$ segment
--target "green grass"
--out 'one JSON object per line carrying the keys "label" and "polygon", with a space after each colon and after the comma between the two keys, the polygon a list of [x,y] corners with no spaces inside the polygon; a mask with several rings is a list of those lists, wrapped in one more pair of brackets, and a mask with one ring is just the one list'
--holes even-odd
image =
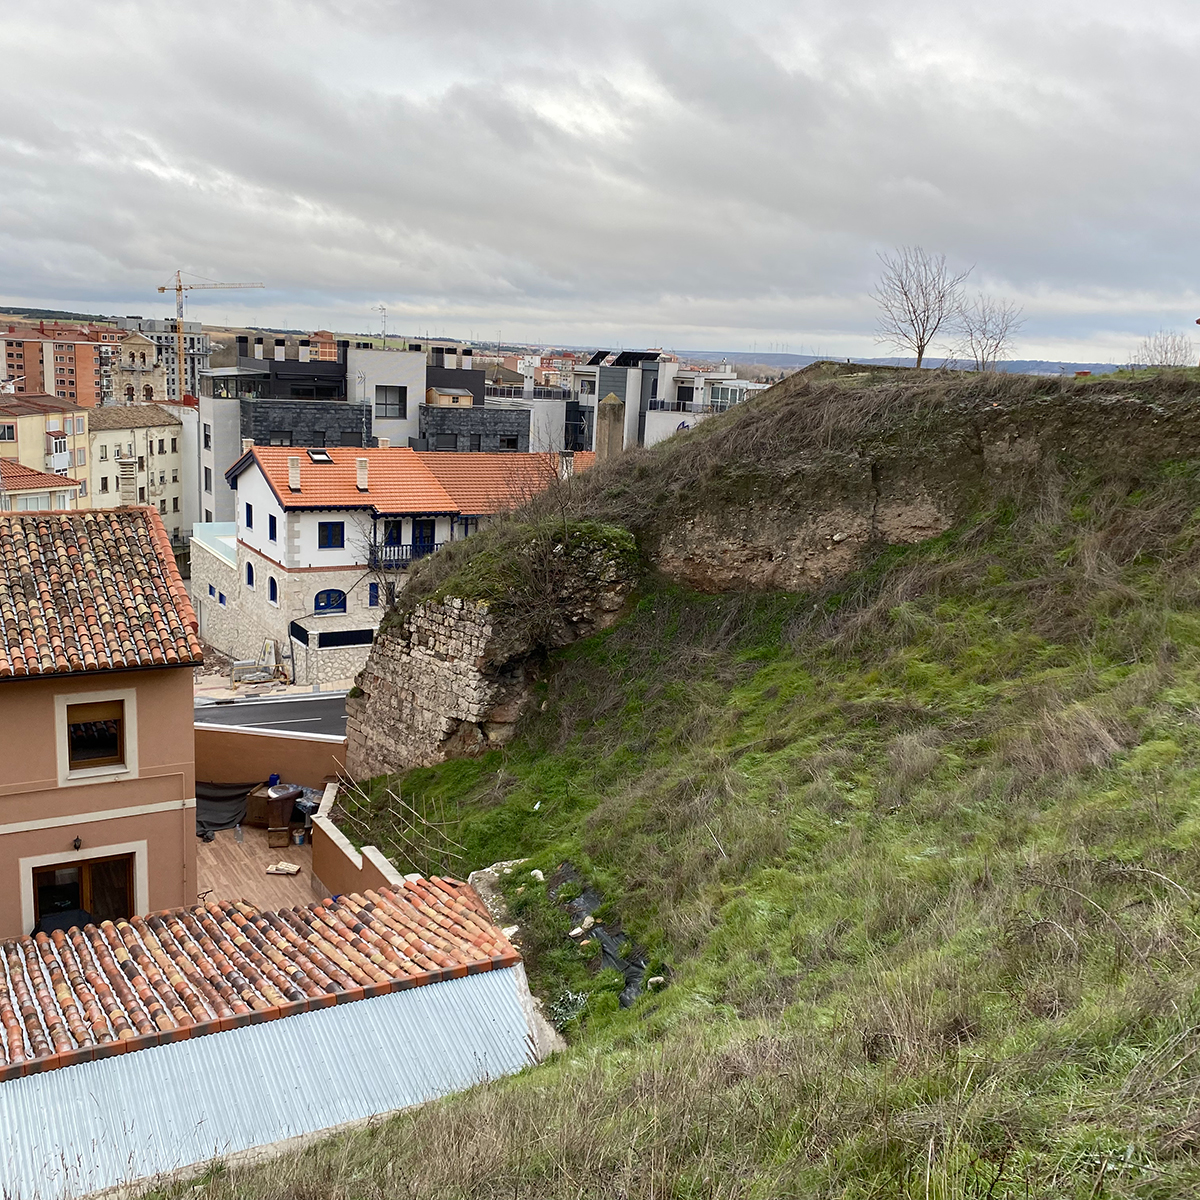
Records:
{"label": "green grass", "polygon": [[[214,1197],[939,1197],[1182,1197],[1200,1189],[1200,545],[1200,491],[1190,466],[1166,469],[1130,495],[1084,485],[995,510],[920,547],[889,551],[833,594],[702,597],[652,581],[620,625],[556,654],[539,703],[510,748],[390,781],[446,818],[466,869],[517,856],[530,859],[505,882],[535,985],[556,1012],[572,1012],[569,1051],[549,1064],[254,1170],[205,1176],[193,1194]],[[551,870],[570,860],[606,896],[606,910],[669,971],[670,986],[619,1011],[616,981],[566,938],[567,919],[527,870]],[[364,829],[403,859],[378,781],[357,815]]]}

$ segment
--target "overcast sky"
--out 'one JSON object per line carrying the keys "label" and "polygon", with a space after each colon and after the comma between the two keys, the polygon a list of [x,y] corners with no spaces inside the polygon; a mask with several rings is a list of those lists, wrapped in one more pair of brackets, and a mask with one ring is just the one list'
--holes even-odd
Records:
{"label": "overcast sky", "polygon": [[1161,327],[1198,331],[1200,5],[1191,0],[987,0],[784,0],[563,0],[356,0],[219,2],[59,1],[50,13],[26,1],[0,0],[0,303],[149,315],[171,311],[154,289],[178,267],[211,280],[265,282],[265,291],[192,293],[188,314],[203,321],[378,330],[377,304],[387,305],[389,331],[553,342],[877,354],[870,292],[881,250],[918,243],[974,270],[975,285],[1025,305],[1020,356],[1125,362],[1139,337]]}

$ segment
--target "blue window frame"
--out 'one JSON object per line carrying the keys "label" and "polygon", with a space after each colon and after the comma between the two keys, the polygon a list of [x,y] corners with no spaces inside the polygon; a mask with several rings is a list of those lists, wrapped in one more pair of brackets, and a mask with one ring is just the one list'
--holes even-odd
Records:
{"label": "blue window frame", "polygon": [[370,582],[368,589],[368,601],[369,607],[375,607],[379,606],[379,584],[376,582]]}
{"label": "blue window frame", "polygon": [[268,534],[269,540],[273,542],[277,540],[277,522],[275,514],[268,514]]}
{"label": "blue window frame", "polygon": [[314,612],[346,612],[346,593],[338,589],[324,589],[316,594],[314,601]]}
{"label": "blue window frame", "polygon": [[247,502],[245,505],[245,524],[247,529],[253,529],[253,505]]}
{"label": "blue window frame", "polygon": [[253,564],[247,561],[246,566],[246,585],[251,588],[254,588],[255,576]]}
{"label": "blue window frame", "polygon": [[278,588],[276,579],[273,577],[269,577],[268,582],[268,598],[271,603],[278,603]]}
{"label": "blue window frame", "polygon": [[318,522],[318,547],[322,549],[344,548],[344,522]]}

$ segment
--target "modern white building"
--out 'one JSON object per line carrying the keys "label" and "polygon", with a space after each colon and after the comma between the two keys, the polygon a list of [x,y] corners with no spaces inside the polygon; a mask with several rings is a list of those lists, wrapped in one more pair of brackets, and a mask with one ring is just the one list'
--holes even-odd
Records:
{"label": "modern white building", "polygon": [[349,401],[373,406],[373,432],[375,437],[387,438],[393,446],[407,446],[409,438],[419,438],[419,406],[424,402],[427,359],[425,351],[376,349],[367,344],[359,344],[346,350],[346,390]]}
{"label": "modern white building", "polygon": [[739,379],[734,368],[692,369],[655,351],[625,351],[615,354],[601,350],[592,355],[587,363],[572,368],[572,405],[578,405],[579,419],[594,434],[595,405],[606,396],[614,393],[625,405],[624,447],[650,446],[748,398],[768,386]]}

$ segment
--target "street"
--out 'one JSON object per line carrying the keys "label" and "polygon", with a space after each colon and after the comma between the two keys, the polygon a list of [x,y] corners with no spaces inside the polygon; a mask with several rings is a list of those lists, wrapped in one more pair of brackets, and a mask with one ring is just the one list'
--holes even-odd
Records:
{"label": "street", "polygon": [[345,697],[341,695],[327,696],[318,694],[310,697],[212,703],[197,706],[194,711],[196,724],[216,725],[302,734],[316,734],[340,737],[345,736]]}

